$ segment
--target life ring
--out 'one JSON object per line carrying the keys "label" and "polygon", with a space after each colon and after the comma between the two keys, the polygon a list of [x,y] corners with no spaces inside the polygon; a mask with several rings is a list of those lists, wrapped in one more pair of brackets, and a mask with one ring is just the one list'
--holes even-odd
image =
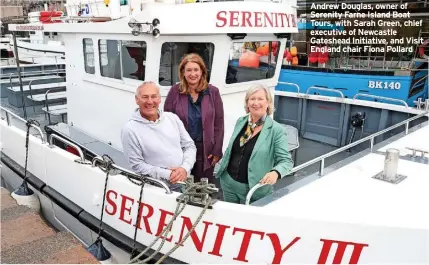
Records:
{"label": "life ring", "polygon": [[426,39],[422,44],[421,46],[420,44],[419,52],[419,56],[420,54],[421,58],[425,58],[425,59],[429,58],[429,55],[426,55],[424,49],[425,51],[425,46],[426,48],[429,43],[429,39]]}
{"label": "life ring", "polygon": [[41,11],[40,14],[40,18],[51,17],[60,17],[64,14],[63,13],[62,11]]}

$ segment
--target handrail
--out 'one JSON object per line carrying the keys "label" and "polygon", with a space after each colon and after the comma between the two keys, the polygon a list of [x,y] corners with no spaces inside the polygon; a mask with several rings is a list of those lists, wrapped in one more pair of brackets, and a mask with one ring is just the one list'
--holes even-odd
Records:
{"label": "handrail", "polygon": [[78,151],[80,157],[80,161],[79,162],[85,163],[85,160],[84,155],[80,147],[73,143],[55,134],[51,134],[49,137],[48,141],[49,143],[49,147],[53,148],[56,145],[53,145],[53,141],[52,141],[54,138],[74,148]]}
{"label": "handrail", "polygon": [[245,205],[249,205],[250,203],[250,201],[254,192],[258,189],[266,185],[270,185],[268,184],[263,184],[259,183],[257,184],[251,189],[249,191],[246,197]]}
{"label": "handrail", "polygon": [[[41,76],[42,77],[37,79],[31,80],[30,81],[28,85],[30,96],[33,101],[33,95],[31,87],[32,83],[36,81],[45,80],[49,80],[53,79],[51,77],[47,77]],[[35,105],[32,105],[33,109],[34,113],[35,111]],[[59,76],[57,77],[55,78],[64,78],[66,77]],[[27,107],[24,105],[22,106],[23,110]],[[49,124],[51,124],[50,121],[49,119]],[[11,89],[12,87],[12,82],[11,84]]]}
{"label": "handrail", "polygon": [[[171,194],[172,193],[170,189],[166,183],[161,180],[146,176],[143,176],[144,180],[156,186],[159,186],[165,189],[167,194]],[[137,175],[137,174],[119,166],[115,164],[112,164],[112,167],[115,169],[125,173],[130,177],[136,180],[141,181],[141,176]],[[93,158],[92,165],[94,167],[96,167],[97,162],[104,162],[103,158],[99,156],[97,156]]]}
{"label": "handrail", "polygon": [[[12,79],[12,75],[15,75],[12,73],[10,74],[9,74],[10,88],[14,87],[13,86]],[[22,82],[22,77],[21,80]]]}
{"label": "handrail", "polygon": [[[62,57],[66,57],[63,55],[59,56],[36,56],[20,57],[20,59],[21,61],[25,59],[31,59],[32,63],[33,64],[39,64],[41,65],[43,63],[35,63],[34,60],[35,59],[46,59],[54,58],[56,62],[51,64],[52,65],[65,65],[65,63],[63,62],[58,62],[58,57],[60,57],[60,59],[65,59]],[[2,61],[6,61],[7,63],[8,64],[3,66],[16,66],[16,60],[14,57],[10,57],[8,58],[1,58]],[[49,65],[49,64],[50,63],[46,64]]]}
{"label": "handrail", "polygon": [[46,117],[46,112],[48,116],[48,121],[50,125],[51,123],[51,118],[49,110],[49,104],[47,96],[49,92],[50,94],[50,89],[48,89],[45,93],[45,101],[44,103],[46,108],[45,119]]}
{"label": "handrail", "polygon": [[[21,72],[21,77],[30,76],[49,74],[53,74],[66,73],[66,70],[64,69],[50,69],[52,70],[37,71],[33,71]],[[9,77],[9,78],[13,77],[17,77],[19,76],[15,73],[10,73],[8,74],[2,74],[0,75],[0,79],[3,79]]]}
{"label": "handrail", "polygon": [[[0,109],[4,111],[5,111],[6,115],[6,119],[8,127],[9,126],[11,126],[11,123],[9,115],[11,115],[22,122],[26,124],[27,122],[27,121],[9,110],[5,108],[0,106]],[[44,136],[44,135],[40,127],[33,124],[30,124],[30,126],[37,130],[39,132],[40,138],[42,141],[42,143],[45,143]]]}
{"label": "handrail", "polygon": [[284,82],[278,81],[278,84],[286,85],[295,86],[297,89],[297,93],[300,93],[300,89],[299,85],[298,85],[294,83]]}
{"label": "handrail", "polygon": [[339,94],[340,94],[341,97],[344,98],[344,94],[340,91],[334,89],[324,88],[313,86],[312,86],[308,88],[306,94],[307,95],[309,94],[310,90],[314,89],[315,90],[327,91],[331,92],[335,92]]}
{"label": "handrail", "polygon": [[349,144],[340,148],[318,157],[311,160],[307,162],[297,166],[292,169],[289,173],[290,174],[294,173],[318,162],[320,162],[319,175],[323,177],[324,163],[325,159],[344,151],[345,151],[363,142],[370,141],[370,149],[372,153],[375,137],[377,137],[383,134],[399,127],[405,125],[405,134],[408,134],[409,122],[410,122],[419,118],[426,116],[429,112],[425,111],[427,112],[422,113],[411,118],[391,126],[383,130],[378,132],[356,141]]}
{"label": "handrail", "polygon": [[[52,77],[40,76],[40,78],[32,80],[29,82],[36,81],[45,80],[49,80],[53,79]],[[57,78],[60,79],[58,78],[63,78],[63,79],[67,77],[64,76],[56,76],[55,79]]]}
{"label": "handrail", "polygon": [[396,99],[387,97],[378,96],[367,94],[361,93],[357,93],[359,94],[356,94],[353,98],[354,101],[358,96],[362,96],[371,98],[380,99],[388,100],[396,102],[399,102],[403,104],[407,107],[409,107],[407,103],[403,100]]}
{"label": "handrail", "polygon": [[[47,78],[43,78],[31,80],[28,85],[29,87],[30,94],[31,98],[33,98],[32,95],[32,93],[31,86],[33,82],[43,80],[48,80],[53,79],[49,77]],[[63,77],[60,76],[58,77],[55,78],[65,78],[67,77]],[[53,83],[57,83],[57,84],[60,82],[53,82]],[[52,84],[52,83],[48,83],[51,84]]]}

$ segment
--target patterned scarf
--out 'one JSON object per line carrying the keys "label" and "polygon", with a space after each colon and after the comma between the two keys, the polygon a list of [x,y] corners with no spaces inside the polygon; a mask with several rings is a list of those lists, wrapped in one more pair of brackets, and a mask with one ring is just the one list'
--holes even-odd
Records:
{"label": "patterned scarf", "polygon": [[240,137],[240,147],[241,147],[249,141],[253,135],[254,131],[254,130],[257,126],[261,125],[265,122],[266,116],[266,114],[260,119],[256,122],[254,123],[251,122],[251,118],[249,113],[248,124],[246,130],[243,136]]}

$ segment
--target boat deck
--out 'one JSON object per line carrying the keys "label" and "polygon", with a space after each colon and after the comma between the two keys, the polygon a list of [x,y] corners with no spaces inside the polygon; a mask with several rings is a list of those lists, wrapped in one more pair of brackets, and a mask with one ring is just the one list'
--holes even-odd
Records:
{"label": "boat deck", "polygon": [[[42,113],[36,113],[32,112],[32,107],[27,107],[27,120],[32,119],[37,121],[40,123],[40,127],[43,131],[44,126],[49,124],[48,116]],[[24,117],[22,108],[19,108],[12,105],[8,103],[8,98],[0,98],[0,104],[1,106],[6,108],[20,117]],[[25,131],[27,131],[26,126],[23,122],[17,121],[12,121],[14,126],[15,126]],[[51,123],[55,123],[62,122],[62,117],[60,116],[51,115]],[[31,134],[37,136],[38,132],[34,130],[31,130]],[[2,119],[4,119],[6,115],[3,111],[0,113]],[[65,116],[65,119],[67,119],[67,116]],[[67,120],[64,121],[67,122]]]}
{"label": "boat deck", "polygon": [[0,189],[1,195],[1,253],[2,263],[16,264],[37,263],[44,264],[49,263],[72,264],[98,264],[98,262],[70,232],[57,232],[46,223],[38,213],[25,206],[19,206],[11,196],[9,191],[3,187]]}
{"label": "boat deck", "polygon": [[[351,157],[352,162],[329,173],[314,182],[299,189],[264,206],[268,209],[275,209],[295,218],[304,218],[343,223],[354,223],[364,225],[374,225],[421,229],[429,229],[429,216],[426,210],[428,205],[420,210],[415,208],[421,207],[423,202],[429,202],[429,154],[422,158],[418,152],[416,157],[412,157],[412,152],[406,147],[417,148],[429,152],[429,141],[424,141],[429,134],[429,125],[427,121],[421,128],[410,133],[379,148],[375,147],[373,152],[363,155],[359,158]],[[401,182],[394,184],[372,178],[384,170],[385,151],[389,148],[395,148],[400,150],[400,156],[397,173],[407,177]]]}

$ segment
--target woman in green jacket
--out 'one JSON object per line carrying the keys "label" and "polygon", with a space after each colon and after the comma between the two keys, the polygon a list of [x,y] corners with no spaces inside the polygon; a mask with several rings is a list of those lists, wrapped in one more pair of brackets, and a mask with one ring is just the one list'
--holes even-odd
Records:
{"label": "woman in green jacket", "polygon": [[245,108],[247,115],[240,118],[237,121],[230,141],[216,175],[219,178],[225,201],[244,204],[248,191],[258,183],[272,185],[266,185],[256,190],[252,197],[251,202],[258,200],[273,192],[273,185],[276,181],[289,173],[293,166],[293,162],[290,154],[288,150],[287,138],[284,130],[281,125],[270,117],[274,109],[273,99],[268,89],[264,85],[259,85],[249,89],[245,98]]}

